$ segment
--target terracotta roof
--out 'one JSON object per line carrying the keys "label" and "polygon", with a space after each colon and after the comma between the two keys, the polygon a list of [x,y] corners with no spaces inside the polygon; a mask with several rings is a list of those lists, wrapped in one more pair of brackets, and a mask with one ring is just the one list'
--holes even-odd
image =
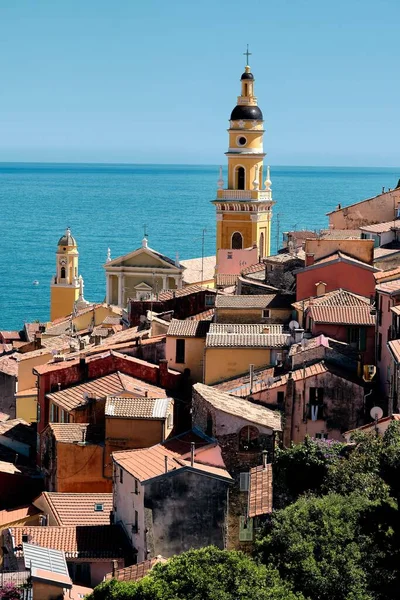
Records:
{"label": "terracotta roof", "polygon": [[91,333],[91,337],[100,336],[98,337],[106,338],[113,334],[111,328],[103,327],[101,325],[94,328],[93,329]]}
{"label": "terracotta roof", "polygon": [[[181,265],[186,268],[183,273],[183,279],[186,284],[191,284],[203,281],[208,281],[213,279],[215,270],[216,260],[216,256],[209,256],[202,258],[196,258],[180,261]],[[202,267],[203,269],[203,279],[202,276]]]}
{"label": "terracotta roof", "polygon": [[34,445],[36,437],[35,427],[24,420],[20,418],[15,419],[11,419],[0,423],[0,435],[13,440],[29,445]]}
{"label": "terracotta roof", "polygon": [[400,277],[400,266],[386,271],[381,271],[374,273],[374,277],[376,281],[378,281],[389,280],[393,278]]}
{"label": "terracotta roof", "polygon": [[1,412],[0,413],[0,422],[2,422],[7,421],[10,417],[11,416],[5,413]]}
{"label": "terracotta roof", "polygon": [[376,290],[382,292],[395,295],[399,293],[400,293],[400,278],[395,279],[390,281],[384,282],[378,285],[376,285]]}
{"label": "terracotta roof", "polygon": [[266,264],[270,263],[274,263],[281,264],[289,262],[296,260],[305,261],[305,253],[303,249],[299,248],[298,247],[297,251],[292,253],[286,252],[279,253],[275,255],[269,256],[264,259]]}
{"label": "terracotta roof", "polygon": [[267,308],[271,303],[275,299],[276,295],[241,295],[227,296],[219,295],[216,297],[215,308],[243,309],[241,308],[258,309]]}
{"label": "terracotta roof", "polygon": [[360,266],[372,269],[374,268],[368,263],[355,258],[343,252],[339,251],[330,255],[317,260],[311,265],[305,268],[307,269],[317,265],[326,264],[337,261],[343,261],[353,263]]}
{"label": "terracotta roof", "polygon": [[350,230],[352,229],[343,229],[345,230],[337,229],[328,229],[320,231],[320,237],[323,239],[332,239],[336,240],[349,239],[361,239],[362,235],[360,229]]}
{"label": "terracotta roof", "polygon": [[398,218],[397,220],[393,220],[386,222],[369,225],[360,226],[360,230],[371,233],[383,233],[391,231],[393,229],[400,229],[400,221]]}
{"label": "terracotta roof", "polygon": [[146,396],[146,392],[149,397],[162,398],[166,395],[163,389],[144,382],[128,375],[118,372],[112,374],[61,390],[47,395],[50,400],[65,410],[69,411],[86,404],[88,397],[100,399],[112,394],[116,394],[126,390],[136,394],[139,397]]}
{"label": "terracotta roof", "polygon": [[1,330],[0,333],[0,337],[1,337],[5,340],[20,340],[21,338],[20,332],[16,331],[11,331]]}
{"label": "terracotta roof", "polygon": [[6,356],[1,358],[0,359],[0,372],[13,377],[17,377],[18,373],[18,364],[16,360],[11,356]]}
{"label": "terracotta roof", "polygon": [[56,520],[58,525],[66,526],[89,525],[108,525],[110,522],[110,513],[113,508],[113,497],[112,493],[68,493],[44,492],[35,502],[42,497],[46,500],[50,507],[53,515]]}
{"label": "terracotta roof", "polygon": [[281,414],[268,408],[234,396],[224,392],[222,392],[215,388],[203,384],[197,383],[192,387],[205,401],[216,409],[227,414],[241,418],[251,423],[257,424],[276,431],[281,431]]}
{"label": "terracotta roof", "polygon": [[40,513],[39,509],[34,506],[30,504],[28,505],[13,509],[8,509],[0,510],[0,527],[22,520],[27,519]]}
{"label": "terracotta roof", "polygon": [[391,307],[391,311],[397,315],[400,315],[400,305],[396,305],[396,306]]}
{"label": "terracotta roof", "polygon": [[283,348],[289,345],[291,336],[288,334],[265,334],[267,333],[253,334],[225,333],[208,333],[206,339],[206,348],[220,347],[223,348]]}
{"label": "terracotta roof", "polygon": [[316,306],[314,305],[309,308],[309,314],[315,323],[340,324],[355,325],[374,326],[375,324],[376,316],[372,314],[370,306],[356,307],[348,307],[344,306],[340,307]]}
{"label": "terracotta roof", "polygon": [[239,324],[211,323],[209,333],[227,333],[250,334],[259,334],[263,333],[274,334],[280,334],[284,333],[283,326],[282,324]]}
{"label": "terracotta roof", "polygon": [[392,340],[388,342],[388,346],[392,354],[396,361],[396,362],[400,362],[400,339],[395,339],[397,340]]}
{"label": "terracotta roof", "polygon": [[[64,551],[67,559],[82,558],[82,559],[99,558],[115,559],[124,557],[129,548],[124,532],[118,525],[96,525],[94,526],[18,526],[9,528],[14,540],[14,547],[22,545],[22,535],[28,535],[28,543],[37,545],[46,548]],[[23,551],[19,550],[15,554],[20,557]]]}
{"label": "terracotta roof", "polygon": [[4,354],[9,353],[13,350],[14,346],[11,344],[6,344],[0,343],[0,355]]}
{"label": "terracotta roof", "polygon": [[312,305],[313,306],[344,307],[344,306],[353,307],[362,307],[366,305],[370,306],[370,299],[364,296],[358,295],[340,288],[316,297],[312,297],[293,303],[292,306],[297,310],[301,311]]}
{"label": "terracotta roof", "polygon": [[248,372],[243,375],[231,379],[215,385],[213,387],[221,391],[226,392],[232,395],[244,398],[250,395],[250,393],[255,393],[262,390],[266,380],[274,377],[274,367],[268,367],[254,370],[254,376],[252,389],[250,391],[250,377]]}
{"label": "terracotta roof", "polygon": [[159,563],[164,563],[168,560],[160,556],[156,557],[124,568],[116,570],[115,574],[109,573],[105,576],[105,580],[114,579],[121,581],[138,581],[145,577],[148,573],[155,565]]}
{"label": "terracotta roof", "polygon": [[217,274],[216,277],[216,282],[217,286],[226,287],[235,285],[238,279],[238,274]]}
{"label": "terracotta roof", "polygon": [[374,254],[374,261],[376,262],[383,259],[387,257],[392,257],[392,256],[400,253],[400,249],[398,248],[387,247],[381,246],[383,247],[374,248],[373,252]]}
{"label": "terracotta roof", "polygon": [[144,337],[148,337],[149,333],[148,331],[141,331],[139,332],[137,327],[134,327],[123,330],[111,335],[103,342],[101,347],[104,348],[114,344],[136,340]]}
{"label": "terracotta roof", "polygon": [[206,320],[211,321],[213,318],[215,314],[215,310],[216,309],[212,308],[197,314],[189,317],[188,316],[186,320],[201,320],[205,321]]}
{"label": "terracotta roof", "polygon": [[173,290],[164,290],[158,294],[158,301],[165,301],[170,300],[173,298],[177,298],[201,292],[205,292],[212,294],[217,294],[216,290],[212,289],[199,285],[191,285],[185,287],[181,289]]}
{"label": "terracotta roof", "polygon": [[37,397],[38,393],[38,388],[36,387],[32,387],[34,388],[30,388],[23,390],[18,391],[15,395],[17,397],[22,397],[33,396]]}
{"label": "terracotta roof", "polygon": [[[219,447],[216,443],[210,443],[204,446],[195,448],[195,458],[193,467],[191,466],[190,453],[190,442],[181,444],[178,435],[178,440],[175,438],[149,448],[114,452],[112,456],[114,461],[137,479],[143,483],[162,476],[166,473],[175,472],[181,469],[188,469],[203,473],[205,475],[231,480],[231,477],[225,467]],[[206,452],[210,448],[214,449],[212,455]],[[202,453],[205,454],[202,462]],[[208,463],[213,459],[213,464]]]}
{"label": "terracotta roof", "polygon": [[101,426],[85,423],[49,423],[48,427],[51,429],[56,440],[56,441],[64,443],[76,443],[80,442],[91,443],[97,443],[104,440],[104,430]]}
{"label": "terracotta roof", "polygon": [[28,342],[34,341],[35,337],[35,334],[39,331],[40,325],[40,323],[36,322],[32,322],[34,323],[25,323],[24,326],[25,335]]}
{"label": "terracotta roof", "polygon": [[170,324],[167,333],[168,336],[181,337],[205,337],[210,327],[210,321],[192,320],[181,320],[173,319]]}
{"label": "terracotta roof", "polygon": [[70,336],[65,334],[61,334],[60,336],[48,337],[42,336],[41,341],[42,346],[48,350],[58,350],[69,349],[71,342],[74,339]]}
{"label": "terracotta roof", "polygon": [[261,262],[262,263],[257,263],[253,265],[251,265],[247,267],[241,271],[241,275],[245,275],[251,273],[253,273],[261,271],[265,272],[265,264]]}
{"label": "terracotta roof", "polygon": [[293,344],[290,348],[289,355],[290,356],[301,353],[301,352],[305,352],[318,347],[323,346],[326,348],[330,348],[329,342],[331,338],[328,338],[322,334],[318,336],[310,339],[304,338],[302,342]]}
{"label": "terracotta roof", "polygon": [[159,399],[153,398],[113,397],[108,397],[106,401],[105,410],[105,416],[110,417],[140,419],[146,419],[161,420],[166,419],[171,409],[172,401],[170,398],[163,398]]}
{"label": "terracotta roof", "polygon": [[258,466],[250,469],[248,515],[251,518],[258,516],[269,514],[272,512],[273,494],[273,479],[272,464],[267,464],[265,468],[262,466]]}
{"label": "terracotta roof", "polygon": [[119,325],[121,322],[121,317],[119,316],[108,315],[104,320],[103,323],[105,325]]}

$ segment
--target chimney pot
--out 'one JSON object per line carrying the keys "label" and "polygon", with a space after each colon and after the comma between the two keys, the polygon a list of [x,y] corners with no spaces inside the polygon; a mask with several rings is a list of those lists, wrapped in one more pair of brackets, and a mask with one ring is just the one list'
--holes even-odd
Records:
{"label": "chimney pot", "polygon": [[262,460],[263,468],[266,469],[267,465],[267,450],[263,450],[262,455]]}

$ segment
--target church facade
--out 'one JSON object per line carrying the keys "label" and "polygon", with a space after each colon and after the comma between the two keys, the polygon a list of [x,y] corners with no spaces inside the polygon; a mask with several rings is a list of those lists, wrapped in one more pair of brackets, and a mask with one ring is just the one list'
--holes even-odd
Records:
{"label": "church facade", "polygon": [[221,167],[218,183],[217,199],[212,202],[216,207],[217,231],[217,264],[219,250],[239,250],[257,246],[259,257],[265,257],[270,254],[272,209],[273,205],[269,167],[264,175],[264,160],[265,154],[263,148],[264,124],[262,112],[258,106],[254,90],[254,77],[248,64],[241,78],[241,93],[238,97],[237,104],[230,115],[229,138],[229,146],[226,155],[228,159],[228,180],[225,188]]}

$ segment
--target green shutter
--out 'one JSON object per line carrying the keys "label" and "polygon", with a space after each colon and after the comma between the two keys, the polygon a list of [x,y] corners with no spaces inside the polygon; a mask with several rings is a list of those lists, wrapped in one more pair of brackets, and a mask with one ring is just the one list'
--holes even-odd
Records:
{"label": "green shutter", "polygon": [[359,350],[362,352],[366,350],[366,329],[365,327],[361,327],[359,331]]}
{"label": "green shutter", "polygon": [[253,541],[253,519],[251,518],[246,519],[246,518],[242,516],[239,518],[240,520],[239,537],[239,541]]}

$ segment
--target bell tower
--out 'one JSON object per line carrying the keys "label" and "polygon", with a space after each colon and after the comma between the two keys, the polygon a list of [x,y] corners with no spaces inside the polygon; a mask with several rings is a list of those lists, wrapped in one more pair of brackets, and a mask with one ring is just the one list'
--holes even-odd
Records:
{"label": "bell tower", "polygon": [[68,227],[66,232],[59,240],[56,255],[56,275],[52,278],[51,289],[51,321],[61,317],[65,317],[73,312],[75,302],[78,300],[80,291],[80,284],[78,276],[78,257],[79,255],[75,238],[71,235],[71,231]]}
{"label": "bell tower", "polygon": [[[262,112],[258,106],[254,90],[255,80],[248,63],[241,77],[241,93],[237,99],[237,104],[230,115],[229,138],[229,146],[226,155],[228,159],[228,180],[225,188],[221,168],[218,183],[217,199],[212,202],[216,207],[217,231],[217,258],[219,250],[239,250],[257,245],[260,258],[270,255],[272,209],[273,205],[269,167],[267,168],[266,177],[263,184],[264,170],[263,160],[265,156],[263,148],[264,124]],[[246,55],[247,61],[250,54],[247,49]]]}

